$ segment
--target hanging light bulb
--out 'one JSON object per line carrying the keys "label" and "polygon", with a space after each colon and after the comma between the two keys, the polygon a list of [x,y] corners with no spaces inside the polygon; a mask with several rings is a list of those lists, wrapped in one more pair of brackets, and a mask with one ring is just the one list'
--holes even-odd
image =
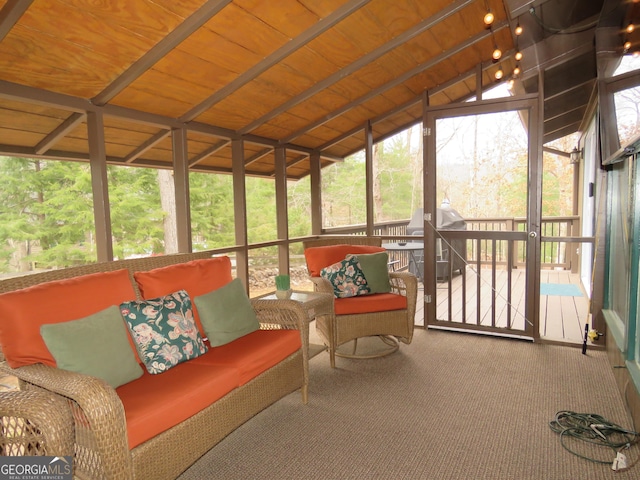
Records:
{"label": "hanging light bulb", "polygon": [[631,43],[630,41],[626,41],[623,46],[623,49],[625,53],[630,49],[632,44]]}
{"label": "hanging light bulb", "polygon": [[508,87],[511,91],[513,89],[515,82],[514,78],[510,78],[512,79],[509,79],[508,83]]}
{"label": "hanging light bulb", "polygon": [[495,18],[493,14],[489,8],[483,19],[484,23],[488,26],[492,24]]}
{"label": "hanging light bulb", "polygon": [[501,67],[496,71],[495,75],[495,79],[498,80],[502,79],[504,74],[504,73]]}
{"label": "hanging light bulb", "polygon": [[517,64],[513,71],[513,75],[517,77],[521,72],[521,70],[519,66]]}
{"label": "hanging light bulb", "polygon": [[519,22],[519,20],[515,29],[514,32],[516,36],[520,36],[523,32],[523,28],[520,26]]}
{"label": "hanging light bulb", "polygon": [[632,33],[635,29],[635,28],[634,24],[630,22],[626,28],[626,32],[628,33]]}
{"label": "hanging light bulb", "polygon": [[518,61],[522,60],[523,56],[522,52],[518,50],[515,54],[514,57],[516,61]]}
{"label": "hanging light bulb", "polygon": [[494,50],[492,54],[492,58],[495,60],[499,60],[500,59],[502,55],[502,51],[496,46],[494,46]]}

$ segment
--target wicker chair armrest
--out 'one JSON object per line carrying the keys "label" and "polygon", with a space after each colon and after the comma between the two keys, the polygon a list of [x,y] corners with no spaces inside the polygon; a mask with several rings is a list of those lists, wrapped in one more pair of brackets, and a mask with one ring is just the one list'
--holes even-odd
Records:
{"label": "wicker chair armrest", "polygon": [[53,456],[73,456],[75,436],[73,418],[70,406],[66,400],[57,395],[34,390],[26,391],[14,390],[0,393],[0,415],[1,419],[0,454],[8,456],[42,455]]}
{"label": "wicker chair armrest", "polygon": [[251,303],[256,313],[257,317],[262,329],[270,329],[277,325],[280,328],[302,330],[304,326],[304,322],[306,313],[302,306],[296,301],[286,299],[280,300],[273,300],[251,299]]}
{"label": "wicker chair armrest", "polygon": [[87,432],[83,437],[91,437],[91,448],[95,449],[105,473],[105,478],[128,478],[132,476],[132,462],[129,448],[124,408],[115,390],[104,381],[94,377],[40,364],[25,366],[13,369],[3,362],[0,366],[0,371],[18,377],[26,391],[34,390],[61,396],[68,400],[73,415],[76,431],[81,429]]}
{"label": "wicker chair armrest", "polygon": [[391,292],[397,294],[407,296],[411,296],[412,291],[414,298],[417,294],[417,289],[418,285],[417,277],[413,274],[409,272],[390,272],[389,275],[391,286]]}
{"label": "wicker chair armrest", "polygon": [[322,277],[310,277],[310,279],[314,285],[315,291],[321,293],[328,293],[333,295],[334,291],[330,281]]}

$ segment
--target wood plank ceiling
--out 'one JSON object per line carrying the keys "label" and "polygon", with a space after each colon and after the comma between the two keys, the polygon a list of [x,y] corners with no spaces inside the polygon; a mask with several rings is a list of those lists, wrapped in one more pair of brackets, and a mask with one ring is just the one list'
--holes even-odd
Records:
{"label": "wood plank ceiling", "polygon": [[[88,160],[87,112],[101,110],[104,114],[106,154],[109,164],[172,167],[171,128],[187,127],[189,166],[194,171],[231,172],[231,139],[245,139],[245,165],[249,175],[270,176],[274,175],[274,147],[286,146],[288,178],[297,179],[310,173],[310,154],[319,152],[323,167],[363,148],[365,123],[371,122],[375,139],[381,139],[421,120],[424,91],[431,105],[447,104],[475,95],[480,77],[483,87],[494,84],[494,73],[501,67],[508,77],[515,66],[513,28],[519,19],[510,15],[527,1],[510,8],[499,0],[281,0],[270,2],[258,0],[137,0],[133,1],[45,0],[0,0],[0,155]],[[497,17],[491,30],[481,21],[488,8]],[[491,55],[496,44],[506,53],[500,63],[492,62]]]}

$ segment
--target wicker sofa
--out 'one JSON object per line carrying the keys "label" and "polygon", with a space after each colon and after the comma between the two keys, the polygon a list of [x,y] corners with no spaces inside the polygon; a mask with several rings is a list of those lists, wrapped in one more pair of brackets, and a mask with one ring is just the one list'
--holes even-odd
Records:
{"label": "wicker sofa", "polygon": [[[73,456],[75,477],[94,479],[168,479],[175,478],[238,426],[277,400],[298,389],[306,389],[302,354],[299,329],[305,314],[296,302],[250,300],[261,329],[221,347],[210,347],[205,355],[179,364],[164,373],[152,376],[145,370],[143,376],[115,389],[102,379],[37,362],[12,368],[8,353],[16,347],[7,336],[12,327],[7,327],[5,318],[0,319],[0,340],[6,349],[0,363],[0,373],[19,378],[19,390],[0,393],[1,439],[1,455],[38,455]],[[122,275],[125,268],[136,299],[150,298],[141,291],[133,274],[161,272],[165,269],[188,267],[213,259],[210,251],[102,263],[39,273],[0,281],[0,305],[2,298],[76,280],[83,284],[97,274]],[[228,390],[202,408],[143,441],[132,441],[131,423],[138,415],[138,423],[148,425],[173,415],[173,411],[145,417],[145,404],[155,393],[172,395],[180,410],[194,401],[193,390],[200,388],[203,382],[213,383],[217,389],[219,382],[210,377],[227,378]],[[175,281],[196,284],[211,280],[223,285],[230,277],[230,261],[227,272],[199,281],[197,275],[184,275],[184,270],[169,276]],[[263,360],[264,352],[253,353],[257,349],[281,356],[258,372],[255,360]],[[136,389],[147,397],[124,401],[128,390],[135,390],[135,382],[147,382]],[[98,297],[107,297],[102,303],[112,301],[114,293],[103,287]],[[222,348],[221,365],[207,356]],[[204,358],[204,365],[193,363]],[[66,298],[67,303],[75,303],[73,298]],[[286,354],[276,353],[285,347]]]}
{"label": "wicker sofa", "polygon": [[[387,272],[389,281],[387,293],[379,293],[348,298],[334,298],[335,316],[317,319],[316,326],[329,350],[331,366],[335,367],[335,356],[354,358],[368,358],[387,355],[396,351],[399,347],[399,342],[410,344],[413,337],[418,285],[416,276],[408,272]],[[381,237],[355,236],[329,236],[308,240],[303,243],[305,257],[310,278],[317,292],[334,294],[334,288],[328,279],[320,276],[321,270],[344,259],[346,255],[358,255],[384,252]],[[363,355],[357,352],[358,338],[378,336],[388,346],[375,353]],[[339,351],[339,347],[352,341],[352,350]]]}

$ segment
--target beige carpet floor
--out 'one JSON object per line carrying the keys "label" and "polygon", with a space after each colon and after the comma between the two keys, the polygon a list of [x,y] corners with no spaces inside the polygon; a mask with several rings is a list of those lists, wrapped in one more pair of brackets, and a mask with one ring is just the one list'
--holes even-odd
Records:
{"label": "beige carpet floor", "polygon": [[[417,330],[411,345],[402,345],[399,351],[385,358],[366,360],[337,359],[337,368],[330,369],[327,353],[322,353],[311,360],[309,404],[302,405],[299,391],[291,394],[254,417],[223,440],[181,476],[180,480],[203,479],[438,479],[500,479],[537,480],[640,479],[640,462],[628,472],[613,473],[611,466],[593,463],[571,454],[561,446],[559,435],[551,431],[547,423],[561,410],[598,414],[626,428],[633,429],[622,398],[615,385],[612,370],[603,351],[589,350],[586,356],[577,348],[529,343],[524,341],[431,330]],[[584,448],[574,443],[571,447],[604,460],[613,461],[615,454],[611,449]],[[635,444],[627,454],[631,462],[640,456],[639,446]]]}

